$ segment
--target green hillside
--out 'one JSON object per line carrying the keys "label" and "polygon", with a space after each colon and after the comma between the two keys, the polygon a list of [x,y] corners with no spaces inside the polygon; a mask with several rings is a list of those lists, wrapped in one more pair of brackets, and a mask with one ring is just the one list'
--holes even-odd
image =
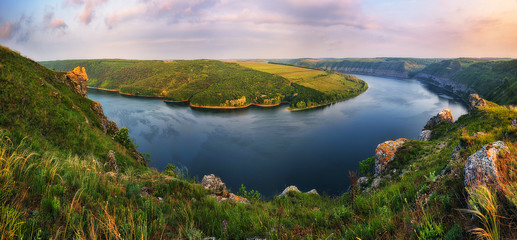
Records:
{"label": "green hillside", "polygon": [[[285,77],[274,73],[254,69],[234,63],[209,60],[168,61],[100,60],[66,60],[60,61],[41,62],[44,66],[63,71],[71,69],[75,66],[84,66],[87,70],[90,80],[87,86],[115,90],[121,93],[126,94],[162,97],[166,100],[177,101],[190,101],[191,106],[206,107],[244,107],[251,104],[266,105],[277,105],[283,102],[291,102],[292,108],[303,109],[326,104],[356,96],[367,89],[367,85],[362,81],[352,77],[339,74],[330,75],[320,70],[311,70],[318,73],[310,78],[315,82],[310,86],[311,90],[305,90],[298,87]],[[335,82],[340,81],[340,88],[334,88],[334,92],[323,92],[313,86],[328,84],[329,79]],[[283,66],[286,68],[296,69],[296,67]]]}
{"label": "green hillside", "polygon": [[462,84],[489,100],[504,105],[517,104],[517,60],[492,60],[470,59],[453,59],[430,65],[421,72],[447,79],[453,83]]}
{"label": "green hillside", "polygon": [[295,59],[290,61],[291,64],[320,68],[331,69],[331,70],[349,73],[364,74],[393,77],[404,78],[412,77],[417,73],[428,65],[440,61],[440,59],[429,59],[407,58],[349,58],[345,59]]}
{"label": "green hillside", "polygon": [[[472,229],[496,239],[516,239],[515,222],[517,218],[517,119],[517,110],[488,102],[458,119],[455,123],[443,122],[430,128],[432,132],[430,141],[409,140],[394,154],[394,158],[377,177],[373,173],[375,158],[369,158],[359,163],[359,176],[367,176],[367,180],[343,190],[343,195],[333,197],[307,193],[290,192],[285,196],[265,200],[255,191],[243,187],[239,190],[233,189],[239,196],[248,198],[248,204],[228,199],[220,202],[193,180],[184,177],[182,172],[170,164],[163,173],[144,167],[127,154],[129,149],[114,141],[104,133],[97,115],[91,111],[93,102],[70,90],[62,72],[54,72],[2,46],[0,50],[0,110],[0,239],[202,239],[206,237],[225,239],[265,238],[270,239],[470,239],[476,236]],[[466,189],[464,171],[465,161],[484,145],[502,140],[508,147],[509,153],[497,154],[498,188],[473,187]],[[107,150],[115,150],[120,171],[117,175],[107,164]],[[115,133],[113,138],[126,145],[128,140]],[[354,184],[357,177],[353,172],[349,176]]]}

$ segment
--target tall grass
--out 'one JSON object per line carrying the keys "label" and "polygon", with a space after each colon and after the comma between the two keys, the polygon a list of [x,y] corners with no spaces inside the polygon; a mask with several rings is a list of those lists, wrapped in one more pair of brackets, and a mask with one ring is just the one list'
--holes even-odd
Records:
{"label": "tall grass", "polygon": [[469,213],[476,217],[481,223],[482,227],[477,227],[470,230],[470,232],[480,239],[499,240],[501,235],[501,230],[500,225],[497,214],[498,210],[496,195],[493,191],[484,185],[480,185],[472,189],[467,189],[470,196],[468,202],[471,209],[463,209],[464,212]]}

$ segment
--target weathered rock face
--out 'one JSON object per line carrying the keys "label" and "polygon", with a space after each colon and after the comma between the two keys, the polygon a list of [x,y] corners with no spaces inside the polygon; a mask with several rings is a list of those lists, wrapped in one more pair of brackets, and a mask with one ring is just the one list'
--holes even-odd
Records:
{"label": "weathered rock face", "polygon": [[384,170],[389,162],[391,162],[394,158],[397,151],[404,143],[408,141],[408,139],[403,138],[399,138],[398,140],[392,141],[393,140],[386,141],[378,145],[375,151],[375,175],[377,176],[381,174]]}
{"label": "weathered rock face", "polygon": [[87,97],[87,85],[88,77],[85,71],[85,67],[76,67],[70,72],[66,73],[66,79],[65,83],[71,90],[80,95],[84,97]]}
{"label": "weathered rock face", "polygon": [[469,97],[470,109],[474,109],[478,107],[485,106],[487,106],[487,101],[485,99],[481,98],[480,98],[478,94],[470,94]]}
{"label": "weathered rock face", "polygon": [[108,160],[106,164],[116,173],[118,174],[119,172],[119,170],[115,156],[115,152],[113,150],[109,150],[108,155],[107,153]]}
{"label": "weathered rock face", "polygon": [[287,194],[292,191],[300,193],[298,192],[302,192],[295,186],[288,186],[288,187],[284,189],[284,191],[278,196],[283,196]]}
{"label": "weathered rock face", "polygon": [[432,131],[430,130],[422,130],[421,134],[419,136],[419,140],[424,141],[428,141],[430,140]]}
{"label": "weathered rock face", "polygon": [[499,174],[497,169],[498,159],[502,156],[509,154],[509,149],[505,143],[501,141],[497,141],[490,144],[485,145],[479,150],[470,156],[468,158],[465,165],[465,178],[464,183],[466,187],[470,188],[475,187],[479,185],[484,185],[497,188],[499,187]]}
{"label": "weathered rock face", "polygon": [[435,116],[430,119],[424,127],[424,129],[428,129],[439,124],[443,122],[448,122],[453,123],[454,121],[454,119],[451,111],[449,110],[451,109],[446,109],[439,113]]}
{"label": "weathered rock face", "polygon": [[110,120],[104,115],[102,106],[100,103],[93,101],[91,108],[96,113],[100,120],[102,128],[103,128],[103,132],[111,136],[112,136],[119,130],[117,124],[113,121]]}
{"label": "weathered rock face", "polygon": [[225,185],[220,178],[217,177],[213,174],[209,174],[211,175],[205,175],[202,180],[201,184],[205,189],[218,192],[227,192],[226,186]]}
{"label": "weathered rock face", "polygon": [[226,192],[219,192],[208,196],[215,198],[218,202],[222,202],[228,200],[245,204],[249,204],[250,203],[249,200],[243,197],[241,197],[232,193]]}

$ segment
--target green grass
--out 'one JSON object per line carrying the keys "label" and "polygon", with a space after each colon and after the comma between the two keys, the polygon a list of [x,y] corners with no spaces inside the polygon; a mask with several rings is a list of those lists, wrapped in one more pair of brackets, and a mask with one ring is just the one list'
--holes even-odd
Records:
{"label": "green grass", "polygon": [[[429,239],[437,238],[456,239],[475,236],[467,232],[474,225],[501,239],[516,239],[513,220],[517,218],[517,207],[514,193],[517,180],[517,147],[517,128],[510,124],[517,114],[512,108],[491,103],[459,118],[454,124],[444,123],[434,127],[431,140],[426,142],[411,140],[400,149],[382,177],[378,188],[365,189],[371,182],[354,191],[353,195],[347,192],[339,196],[324,196],[292,192],[285,196],[263,201],[258,192],[242,187],[239,193],[251,199],[251,204],[229,202],[218,202],[203,188],[191,179],[185,178],[171,165],[163,173],[142,166],[125,152],[129,150],[102,132],[95,116],[91,111],[91,101],[71,92],[61,81],[56,81],[61,73],[51,71],[3,47],[0,62],[0,81],[7,91],[0,92],[1,113],[0,120],[0,239],[197,239],[214,236],[219,239],[243,239],[251,237],[274,239]],[[463,181],[463,170],[466,158],[475,152],[483,145],[498,140],[506,141],[511,153],[502,160],[503,196],[491,195],[490,204],[483,200],[485,195],[467,194]],[[119,175],[111,176],[105,165],[107,150],[115,150],[120,170]],[[470,203],[488,219],[488,225],[482,219],[470,222],[472,212],[462,213],[456,209],[466,209]],[[368,175],[371,168],[371,159],[362,162],[361,173]],[[451,158],[452,151],[459,143],[462,147],[459,158]],[[317,90],[293,83],[298,88],[308,92]],[[472,135],[481,131],[487,133],[479,138]],[[49,91],[54,91],[62,97],[56,98]],[[125,136],[120,142],[129,144]]]}

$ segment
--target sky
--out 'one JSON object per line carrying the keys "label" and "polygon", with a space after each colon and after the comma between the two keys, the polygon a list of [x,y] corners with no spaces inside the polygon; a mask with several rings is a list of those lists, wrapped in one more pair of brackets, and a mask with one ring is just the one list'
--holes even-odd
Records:
{"label": "sky", "polygon": [[0,0],[0,43],[36,61],[66,59],[115,58],[132,59],[234,59],[265,58],[269,59],[310,57],[314,58],[327,57],[341,58],[352,57],[409,57],[432,58],[481,57],[508,57],[517,58],[517,0],[282,0]]}

